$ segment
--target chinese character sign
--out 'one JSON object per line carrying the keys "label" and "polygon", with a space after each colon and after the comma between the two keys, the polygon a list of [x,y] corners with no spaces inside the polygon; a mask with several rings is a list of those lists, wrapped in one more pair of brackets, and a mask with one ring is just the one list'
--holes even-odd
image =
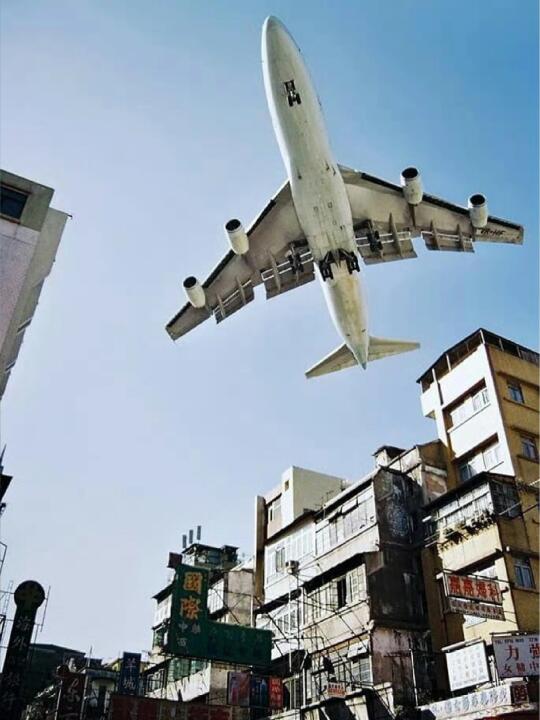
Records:
{"label": "chinese character sign", "polygon": [[249,707],[250,701],[250,674],[241,672],[228,672],[228,704],[234,706]]}
{"label": "chinese character sign", "polygon": [[493,646],[497,670],[500,678],[539,676],[539,634],[525,634],[521,635],[507,634],[509,635],[493,636]]}
{"label": "chinese character sign", "polygon": [[269,708],[269,692],[268,677],[251,676],[250,687],[250,706],[258,708]]}
{"label": "chinese character sign", "polygon": [[484,641],[475,643],[446,653],[447,669],[451,691],[479,684],[490,680],[490,678]]}
{"label": "chinese character sign", "polygon": [[121,696],[113,693],[110,700],[108,720],[232,720],[232,708],[227,706],[187,703],[144,697]]}
{"label": "chinese character sign", "polygon": [[167,646],[167,651],[175,655],[196,658],[214,659],[249,665],[266,666],[270,661],[272,632],[265,630],[260,630],[243,626],[211,621],[208,616],[208,583],[209,574],[206,569],[180,564],[177,568],[173,585],[171,617]]}
{"label": "chinese character sign", "polygon": [[84,695],[84,688],[85,678],[82,673],[70,672],[66,666],[62,666],[58,672],[61,682],[56,716],[57,720],[78,720],[80,716]]}
{"label": "chinese character sign", "polygon": [[504,621],[505,617],[504,610],[502,606],[489,603],[478,602],[461,598],[448,597],[448,609],[452,612],[471,615],[484,618]]}
{"label": "chinese character sign", "polygon": [[3,668],[0,684],[0,719],[5,720],[19,720],[22,709],[20,702],[20,693],[25,674],[30,643],[36,615],[38,609],[45,599],[45,594],[41,585],[34,581],[25,581],[18,586],[14,594],[16,610]]}
{"label": "chinese character sign", "polygon": [[171,625],[169,633],[169,643],[172,652],[182,655],[194,657],[204,657],[207,643],[207,613],[208,577],[207,571],[180,563],[177,568],[173,589],[171,620]]}
{"label": "chinese character sign", "polygon": [[119,694],[126,695],[137,695],[139,688],[140,667],[141,655],[136,653],[132,653],[124,652],[119,675],[118,690]]}
{"label": "chinese character sign", "polygon": [[481,578],[473,576],[464,576],[448,573],[444,575],[446,595],[502,605],[502,597],[499,585],[497,581],[492,579]]}
{"label": "chinese character sign", "polygon": [[284,702],[283,682],[282,682],[281,678],[273,677],[269,677],[269,705],[270,709],[282,709]]}

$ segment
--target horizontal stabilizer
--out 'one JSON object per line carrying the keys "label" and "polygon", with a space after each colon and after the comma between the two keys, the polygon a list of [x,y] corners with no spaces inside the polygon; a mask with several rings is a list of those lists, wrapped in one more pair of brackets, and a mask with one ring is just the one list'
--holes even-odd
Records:
{"label": "horizontal stabilizer", "polygon": [[369,341],[369,348],[368,361],[373,361],[388,356],[408,352],[419,348],[420,344],[415,342],[387,339],[370,336]]}
{"label": "horizontal stabilizer", "polygon": [[307,378],[311,378],[320,376],[347,368],[351,367],[357,364],[357,360],[347,345],[343,344],[336,349],[307,371],[305,374]]}

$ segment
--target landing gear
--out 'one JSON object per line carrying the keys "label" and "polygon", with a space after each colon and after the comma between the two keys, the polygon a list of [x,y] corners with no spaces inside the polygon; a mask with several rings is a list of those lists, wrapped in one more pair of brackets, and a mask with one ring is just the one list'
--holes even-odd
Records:
{"label": "landing gear", "polygon": [[338,252],[339,259],[340,261],[344,260],[346,264],[349,274],[351,274],[355,271],[359,272],[360,270],[357,253],[347,251],[340,249]]}
{"label": "landing gear", "polygon": [[321,276],[323,280],[333,279],[333,273],[332,266],[336,261],[332,252],[330,250],[320,262],[319,260],[319,268]]}
{"label": "landing gear", "polygon": [[369,230],[367,236],[370,247],[370,251],[375,252],[382,251],[383,247],[380,238],[380,232],[377,230]]}
{"label": "landing gear", "polygon": [[297,253],[291,253],[288,257],[291,269],[294,274],[301,274],[304,270],[304,266],[300,254],[296,252]]}
{"label": "landing gear", "polygon": [[339,265],[343,260],[345,263],[349,274],[360,271],[358,257],[356,253],[340,249],[335,253],[330,250],[318,264],[321,276],[323,280],[332,279],[334,278],[332,266],[334,264]]}

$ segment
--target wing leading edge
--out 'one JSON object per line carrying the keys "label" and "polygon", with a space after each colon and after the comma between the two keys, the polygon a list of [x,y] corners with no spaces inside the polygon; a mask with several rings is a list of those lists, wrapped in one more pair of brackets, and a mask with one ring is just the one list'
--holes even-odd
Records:
{"label": "wing leading edge", "polygon": [[345,182],[351,206],[359,252],[367,264],[417,257],[410,239],[421,236],[428,250],[474,252],[474,243],[481,241],[522,244],[524,231],[522,226],[493,216],[488,216],[486,225],[481,228],[473,228],[468,209],[424,192],[420,205],[410,206],[404,196],[402,187],[359,171],[339,166]]}
{"label": "wing leading edge", "polygon": [[267,299],[311,281],[315,278],[312,258],[296,215],[289,184],[287,180],[246,231],[249,241],[249,251],[243,255],[237,255],[230,249],[202,284],[205,294],[205,307],[196,308],[187,302],[165,327],[168,333],[174,341],[213,315],[218,324],[255,298],[254,287],[264,283]]}

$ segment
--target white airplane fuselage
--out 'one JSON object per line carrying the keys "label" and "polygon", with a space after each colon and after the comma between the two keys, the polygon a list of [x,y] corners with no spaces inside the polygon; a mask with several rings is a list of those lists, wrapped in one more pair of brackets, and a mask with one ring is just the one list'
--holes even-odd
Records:
{"label": "white airplane fuselage", "polygon": [[266,94],[274,129],[287,171],[296,213],[312,254],[330,313],[337,330],[359,363],[365,368],[368,357],[369,341],[367,312],[360,272],[349,272],[345,261],[332,265],[333,278],[322,279],[318,264],[329,252],[336,253],[340,250],[357,254],[350,204],[345,185],[331,150],[319,100],[300,52],[293,39],[281,22],[270,16],[264,23],[262,42],[263,71]]}

